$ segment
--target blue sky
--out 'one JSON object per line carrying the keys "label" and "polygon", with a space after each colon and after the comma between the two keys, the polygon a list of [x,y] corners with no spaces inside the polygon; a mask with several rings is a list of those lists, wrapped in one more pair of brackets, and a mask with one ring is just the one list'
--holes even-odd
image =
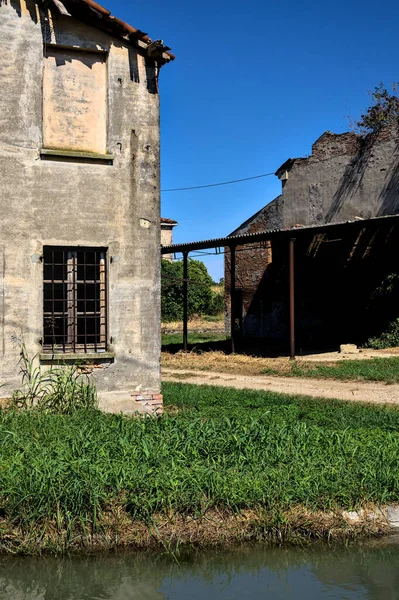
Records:
{"label": "blue sky", "polygon": [[[163,39],[176,55],[176,61],[162,68],[160,83],[161,98],[162,188],[184,187],[247,177],[273,171],[289,157],[303,156],[311,152],[311,145],[324,131],[343,132],[349,128],[348,116],[356,119],[369,102],[368,91],[383,80],[387,85],[399,80],[399,64],[397,26],[399,19],[399,3],[389,0],[380,3],[367,0],[316,2],[287,0],[281,3],[271,3],[258,0],[203,0],[199,3],[176,0],[127,3],[121,0],[104,0],[104,4],[118,17],[147,32],[152,39]],[[162,194],[162,215],[178,221],[174,242],[226,236],[241,223],[280,193],[280,182],[273,176],[255,181],[203,190]],[[208,257],[205,261],[214,280],[222,276],[223,266],[221,257]]]}

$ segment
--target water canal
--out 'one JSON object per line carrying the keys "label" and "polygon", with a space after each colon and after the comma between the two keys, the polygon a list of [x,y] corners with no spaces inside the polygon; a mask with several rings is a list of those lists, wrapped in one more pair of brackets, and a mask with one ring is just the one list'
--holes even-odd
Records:
{"label": "water canal", "polygon": [[0,557],[0,600],[187,600],[256,600],[260,599],[289,600],[337,599],[344,600],[393,600],[399,598],[399,542],[397,537],[383,541],[337,548],[314,547],[308,548],[285,548],[249,547],[226,551],[195,552],[178,558],[178,563],[169,556],[140,553],[123,553],[69,558],[29,557]]}

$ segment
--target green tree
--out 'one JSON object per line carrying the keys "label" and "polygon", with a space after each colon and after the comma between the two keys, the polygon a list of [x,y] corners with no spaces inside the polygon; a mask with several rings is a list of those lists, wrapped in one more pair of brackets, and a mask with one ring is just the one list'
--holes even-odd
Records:
{"label": "green tree", "polygon": [[382,81],[370,94],[372,102],[365,113],[361,115],[360,120],[355,123],[354,129],[359,132],[365,135],[372,133],[376,133],[385,127],[391,126],[399,123],[399,110],[398,83],[393,83],[391,93],[384,85]]}
{"label": "green tree", "polygon": [[[183,316],[183,263],[180,261],[170,262],[162,259],[161,264],[161,313],[163,322],[169,321],[182,320]],[[213,293],[212,289],[213,282],[204,264],[198,260],[188,259],[188,316],[209,314],[212,309]]]}

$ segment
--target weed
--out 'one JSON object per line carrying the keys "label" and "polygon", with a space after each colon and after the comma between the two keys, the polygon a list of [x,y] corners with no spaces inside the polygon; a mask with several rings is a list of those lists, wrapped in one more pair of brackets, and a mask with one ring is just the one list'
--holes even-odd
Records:
{"label": "weed", "polygon": [[21,343],[20,370],[22,381],[22,387],[14,392],[9,404],[11,408],[28,410],[35,409],[58,413],[69,413],[74,410],[85,409],[93,409],[97,407],[97,396],[95,384],[88,375],[80,372],[78,365],[68,366],[57,366],[43,371],[41,365],[36,363],[36,357],[30,359],[27,353],[25,345]]}

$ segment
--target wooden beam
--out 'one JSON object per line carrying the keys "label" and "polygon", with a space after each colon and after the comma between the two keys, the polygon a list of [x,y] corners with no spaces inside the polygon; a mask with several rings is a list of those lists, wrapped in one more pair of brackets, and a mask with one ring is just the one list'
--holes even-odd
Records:
{"label": "wooden beam", "polygon": [[67,10],[61,0],[52,0],[54,4],[60,13],[61,14],[65,16],[71,16],[71,15]]}

